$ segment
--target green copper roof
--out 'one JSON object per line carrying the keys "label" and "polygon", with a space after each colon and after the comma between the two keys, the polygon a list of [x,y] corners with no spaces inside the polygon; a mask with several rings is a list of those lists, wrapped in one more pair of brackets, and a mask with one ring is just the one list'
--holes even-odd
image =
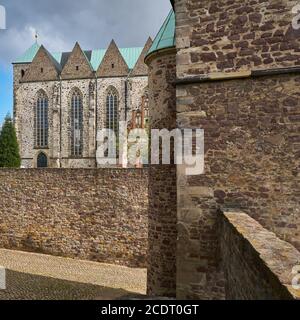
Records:
{"label": "green copper roof", "polygon": [[91,56],[91,64],[94,70],[98,70],[99,67],[103,59],[106,52],[106,49],[101,49],[97,50],[93,50]]}
{"label": "green copper roof", "polygon": [[40,47],[41,46],[37,43],[34,43],[24,54],[15,61],[15,63],[31,63],[33,59],[37,53]]}
{"label": "green copper roof", "polygon": [[[119,49],[121,53],[129,68],[129,69],[133,69],[139,57],[143,50],[142,46],[135,48],[121,48]],[[107,50],[108,49],[96,49],[98,50],[86,51],[85,53],[92,67],[96,71],[101,63]],[[36,43],[26,51],[22,56],[17,59],[14,63],[30,63],[32,62],[40,47],[41,46]],[[70,53],[63,53],[57,52],[55,53],[51,53],[54,59],[63,67],[66,62],[66,58],[68,57]]]}
{"label": "green copper roof", "polygon": [[163,24],[152,45],[149,51],[148,50],[148,55],[154,52],[162,49],[174,47],[175,45],[175,15],[174,10],[171,10],[167,18]]}
{"label": "green copper roof", "polygon": [[121,53],[129,68],[129,69],[133,69],[137,61],[143,50],[143,47],[140,47],[136,48],[123,48],[119,49]]}
{"label": "green copper roof", "polygon": [[60,64],[62,57],[62,53],[52,53],[53,58]]}

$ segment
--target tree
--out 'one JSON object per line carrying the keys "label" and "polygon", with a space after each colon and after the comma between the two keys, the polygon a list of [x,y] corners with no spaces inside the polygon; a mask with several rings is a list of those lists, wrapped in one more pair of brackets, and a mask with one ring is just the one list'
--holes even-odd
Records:
{"label": "tree", "polygon": [[0,134],[0,167],[13,168],[19,168],[21,164],[19,149],[14,125],[11,116],[7,115],[1,131]]}

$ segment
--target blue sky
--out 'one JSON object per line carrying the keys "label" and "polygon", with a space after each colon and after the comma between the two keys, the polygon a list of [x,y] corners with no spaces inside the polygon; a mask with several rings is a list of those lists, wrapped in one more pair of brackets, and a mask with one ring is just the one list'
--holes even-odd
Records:
{"label": "blue sky", "polygon": [[8,113],[12,114],[13,98],[12,71],[12,67],[6,65],[0,64],[0,125],[7,114]]}
{"label": "blue sky", "polygon": [[0,124],[9,111],[12,115],[13,97],[12,74],[12,62],[21,55],[34,43],[36,31],[39,36],[39,43],[44,45],[50,52],[71,51],[77,40],[84,50],[107,48],[113,38],[120,47],[142,47],[149,36],[154,38],[171,9],[170,0],[54,0],[48,1],[42,0],[0,0],[0,4],[6,8],[6,14],[7,30],[0,30]]}

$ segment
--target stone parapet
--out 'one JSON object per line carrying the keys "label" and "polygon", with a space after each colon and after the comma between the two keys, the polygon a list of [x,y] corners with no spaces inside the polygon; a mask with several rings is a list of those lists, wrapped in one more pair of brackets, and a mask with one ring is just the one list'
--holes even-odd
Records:
{"label": "stone parapet", "polygon": [[221,233],[221,248],[226,281],[226,298],[229,299],[255,300],[300,299],[300,290],[293,289],[292,282],[296,275],[292,273],[294,268],[300,265],[300,253],[290,244],[281,240],[273,233],[265,229],[256,221],[246,214],[241,212],[226,212],[222,214]]}

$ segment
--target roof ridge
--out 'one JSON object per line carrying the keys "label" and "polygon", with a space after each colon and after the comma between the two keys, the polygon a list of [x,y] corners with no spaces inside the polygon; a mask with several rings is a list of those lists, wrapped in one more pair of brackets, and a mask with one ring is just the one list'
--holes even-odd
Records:
{"label": "roof ridge", "polygon": [[[129,69],[132,69],[137,61],[143,49],[143,46],[125,47],[119,47],[116,45],[127,65]],[[84,50],[80,47],[92,69],[92,70],[96,71],[102,61],[103,57],[107,51],[108,48],[101,48],[88,50]],[[42,45],[34,43],[31,47],[27,49],[25,53],[14,62],[12,64],[31,63],[37,52]],[[69,51],[53,51],[49,52],[46,48],[47,51],[55,61],[56,67],[58,64],[61,69],[64,67],[63,62],[63,56],[71,54],[73,50]],[[87,56],[86,52],[90,52],[90,58]]]}

